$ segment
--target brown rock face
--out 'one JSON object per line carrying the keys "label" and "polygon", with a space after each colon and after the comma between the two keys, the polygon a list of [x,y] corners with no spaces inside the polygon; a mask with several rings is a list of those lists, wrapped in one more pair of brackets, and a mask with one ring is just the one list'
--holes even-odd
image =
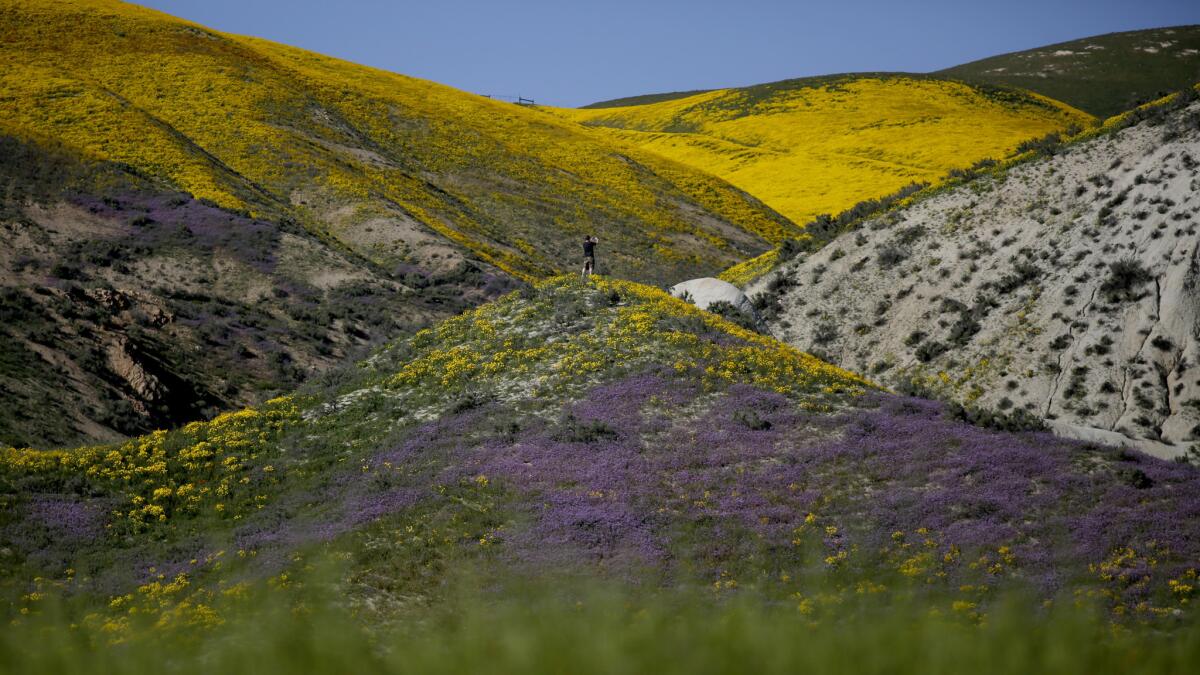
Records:
{"label": "brown rock face", "polygon": [[124,380],[139,399],[131,402],[138,413],[147,414],[146,403],[156,402],[163,399],[167,393],[166,389],[159,380],[140,363],[131,351],[128,338],[118,337],[109,344],[106,352],[108,366],[114,373]]}

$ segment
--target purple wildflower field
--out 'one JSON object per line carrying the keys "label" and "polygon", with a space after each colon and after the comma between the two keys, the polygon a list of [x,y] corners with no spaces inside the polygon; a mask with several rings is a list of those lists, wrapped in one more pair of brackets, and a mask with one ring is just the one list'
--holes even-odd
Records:
{"label": "purple wildflower field", "polygon": [[[73,587],[103,596],[182,572],[220,585],[232,574],[255,580],[288,573],[311,553],[333,553],[376,591],[427,597],[463,561],[499,575],[595,574],[639,585],[712,585],[720,589],[754,587],[789,599],[833,575],[849,588],[912,587],[956,595],[972,607],[998,588],[1017,586],[1046,598],[1083,593],[1121,611],[1173,613],[1189,601],[1200,552],[1200,468],[1044,434],[996,431],[956,421],[940,403],[863,388],[815,399],[773,384],[706,378],[703,360],[691,369],[653,357],[637,363],[608,363],[587,379],[569,378],[571,387],[488,390],[486,381],[453,388],[434,386],[382,387],[375,384],[418,356],[401,347],[341,384],[280,404],[279,436],[247,430],[248,446],[230,435],[213,465],[243,467],[192,514],[174,514],[133,530],[119,518],[142,504],[109,503],[86,495],[113,493],[112,485],[91,485],[53,471],[12,472],[8,494],[42,495],[36,499],[16,499],[0,521],[0,542],[23,569],[11,579],[73,564],[84,570]],[[209,450],[186,433],[163,436],[166,457]],[[702,332],[698,354],[728,334],[715,325]],[[478,330],[504,345],[494,323],[479,322]],[[613,314],[630,310],[609,295],[601,306]],[[578,317],[568,291],[563,291],[563,316]],[[522,313],[514,331],[535,321]]]}
{"label": "purple wildflower field", "polygon": [[139,245],[153,249],[186,243],[190,250],[219,250],[263,273],[273,272],[275,265],[275,250],[279,241],[279,226],[231,212],[181,194],[128,192],[103,199],[90,195],[76,195],[74,204],[102,217],[125,221],[130,234],[136,235]]}
{"label": "purple wildflower field", "polygon": [[[306,511],[298,501],[286,501],[250,518],[238,531],[236,543],[276,569],[296,546],[330,541],[376,522],[406,522],[412,513],[454,509],[478,499],[481,491],[443,493],[431,486],[490,486],[497,526],[489,531],[492,561],[534,573],[571,567],[607,571],[628,579],[692,577],[710,581],[729,576],[764,578],[849,567],[864,575],[892,574],[948,589],[967,584],[1022,584],[1047,597],[1088,587],[1117,602],[1138,603],[1162,594],[1166,582],[1200,562],[1200,469],[1135,453],[1060,439],[1045,433],[1007,433],[980,428],[946,418],[940,403],[883,394],[872,395],[836,415],[803,411],[785,396],[739,384],[715,393],[665,374],[650,373],[602,385],[551,415],[524,415],[492,403],[418,425],[362,465],[334,476],[309,502],[321,505],[310,519],[279,515]],[[476,532],[457,543],[475,547]],[[816,540],[803,539],[816,526]],[[499,421],[517,419],[516,429]]]}

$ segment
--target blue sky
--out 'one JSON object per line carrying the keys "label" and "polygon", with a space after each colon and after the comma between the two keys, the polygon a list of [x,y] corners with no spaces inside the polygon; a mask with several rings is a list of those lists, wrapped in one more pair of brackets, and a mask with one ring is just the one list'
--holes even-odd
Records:
{"label": "blue sky", "polygon": [[1200,0],[1077,1],[1037,0],[944,1],[830,0],[823,2],[768,0],[617,0],[582,2],[571,0],[425,0],[141,0],[142,4],[225,31],[258,36],[484,94],[521,95],[542,103],[573,106],[616,97],[657,92],[744,85],[810,75],[870,70],[929,71],[984,57],[1107,32],[1200,22]]}

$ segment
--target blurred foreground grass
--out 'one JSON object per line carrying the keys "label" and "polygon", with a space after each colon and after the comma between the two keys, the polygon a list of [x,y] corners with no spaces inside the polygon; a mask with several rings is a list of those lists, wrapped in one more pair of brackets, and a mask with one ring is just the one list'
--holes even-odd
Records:
{"label": "blurred foreground grass", "polygon": [[544,673],[855,673],[872,674],[1106,673],[1155,674],[1194,672],[1200,663],[1200,627],[1188,623],[1168,632],[1116,624],[1069,601],[1048,608],[1013,597],[994,606],[978,621],[924,600],[884,606],[869,600],[816,622],[790,602],[767,602],[751,595],[719,597],[708,592],[658,591],[635,594],[612,588],[493,586],[486,591],[449,595],[434,606],[407,611],[395,622],[369,624],[348,612],[346,598],[265,590],[239,599],[236,613],[223,608],[224,622],[219,627],[177,626],[166,631],[148,624],[140,637],[112,645],[102,631],[74,626],[68,608],[48,609],[39,616],[13,622],[0,637],[0,672],[11,673]]}

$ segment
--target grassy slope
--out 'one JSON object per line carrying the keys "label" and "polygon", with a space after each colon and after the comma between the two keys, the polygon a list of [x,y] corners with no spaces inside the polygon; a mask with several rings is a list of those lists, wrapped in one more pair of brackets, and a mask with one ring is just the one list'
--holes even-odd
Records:
{"label": "grassy slope", "polygon": [[1166,28],[1106,34],[988,58],[939,71],[940,75],[976,82],[1021,87],[1067,103],[1099,117],[1108,117],[1183,87],[1200,82],[1200,25]]}
{"label": "grassy slope", "polygon": [[976,89],[966,85],[918,76],[869,74],[861,76],[833,76],[708,92],[678,99],[621,108],[561,110],[559,114],[599,129],[629,145],[646,149],[714,174],[751,193],[795,222],[806,222],[818,213],[836,213],[860,201],[889,193],[911,182],[937,180],[950,169],[964,167],[982,158],[1004,156],[1023,140],[1092,120],[1088,115],[1041,97],[1006,91]]}
{"label": "grassy slope", "polygon": [[992,613],[985,624],[976,626],[961,616],[917,603],[865,611],[838,621],[817,621],[790,602],[764,604],[705,594],[636,594],[568,586],[551,590],[542,585],[505,593],[503,600],[470,594],[437,606],[410,611],[407,624],[365,629],[332,598],[309,594],[286,599],[250,593],[231,603],[235,609],[228,623],[204,632],[191,625],[150,632],[151,638],[89,648],[77,632],[46,620],[23,623],[0,634],[0,663],[27,675],[90,673],[125,675],[162,672],[165,660],[173,673],[268,675],[410,673],[459,675],[463,673],[609,675],[613,673],[660,673],[664,675],[843,673],[866,675],[986,675],[1087,673],[1091,675],[1156,675],[1192,672],[1200,659],[1200,630],[1194,624],[1169,632],[1115,630],[1103,617],[1065,603],[1049,611],[1016,602]]}
{"label": "grassy slope", "polygon": [[124,163],[216,204],[262,215],[288,212],[313,229],[325,230],[377,263],[425,262],[463,249],[518,276],[534,277],[574,267],[578,235],[603,230],[609,249],[607,270],[632,278],[661,282],[709,272],[764,248],[793,230],[791,224],[723,182],[649,154],[615,148],[567,124],[526,109],[481,98],[437,84],[380,71],[261,40],[221,34],[152,11],[107,0],[62,3],[37,0],[9,0],[0,22],[0,56],[6,64],[0,79],[0,129],[11,134],[52,136],[91,156]]}
{"label": "grassy slope", "polygon": [[706,586],[716,599],[761,597],[800,613],[800,624],[832,618],[863,600],[881,607],[915,593],[943,613],[974,623],[1009,589],[1025,589],[1042,598],[1064,593],[1164,627],[1188,620],[1198,546],[1193,515],[1200,497],[1200,469],[1036,434],[996,433],[948,420],[934,403],[877,394],[860,378],[636,283],[555,278],[532,291],[513,294],[392,345],[358,366],[263,406],[116,445],[54,452],[11,449],[0,454],[0,585],[4,619],[50,613],[57,597],[69,598],[68,617],[99,641],[193,631],[233,620],[259,603],[259,591],[284,599],[325,553],[339,560],[334,600],[371,627],[424,620],[422,610],[453,601],[456,575],[474,569],[486,588],[515,589],[512,574],[543,583],[576,575],[634,582],[638,594]]}

